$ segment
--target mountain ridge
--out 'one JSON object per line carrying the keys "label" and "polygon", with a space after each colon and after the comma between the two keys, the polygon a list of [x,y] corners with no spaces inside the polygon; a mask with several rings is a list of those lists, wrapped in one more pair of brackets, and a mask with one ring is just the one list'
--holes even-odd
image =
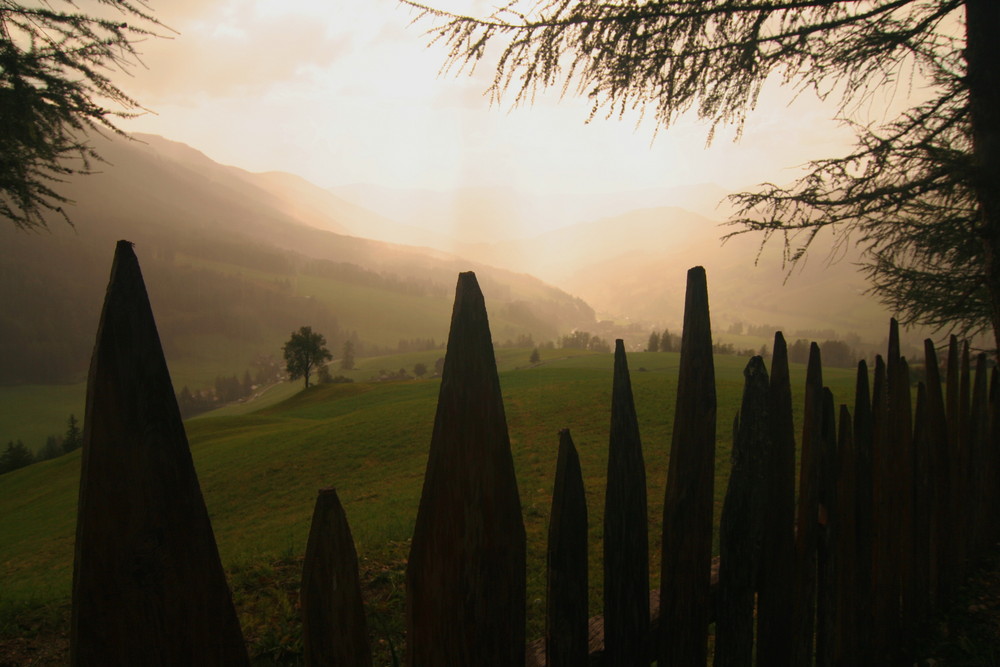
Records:
{"label": "mountain ridge", "polygon": [[[68,208],[74,227],[53,216],[46,234],[26,234],[2,227],[0,236],[9,252],[0,283],[0,298],[7,306],[0,315],[0,342],[22,353],[0,360],[0,384],[76,381],[85,373],[114,243],[122,238],[135,242],[168,356],[187,368],[181,382],[210,382],[212,373],[242,373],[260,353],[277,354],[288,332],[308,323],[325,332],[334,352],[351,336],[375,349],[389,349],[403,339],[445,340],[449,320],[451,291],[459,271],[475,270],[488,300],[496,341],[533,335],[541,341],[594,321],[593,310],[582,301],[535,278],[432,249],[380,242],[330,231],[339,221],[334,213],[293,214],[275,181],[307,190],[313,187],[294,176],[259,175],[216,163],[195,149],[157,137],[141,134],[138,142],[95,137],[94,144],[106,160],[97,173],[70,179],[59,190],[76,203]],[[315,187],[319,201],[334,197]]]}

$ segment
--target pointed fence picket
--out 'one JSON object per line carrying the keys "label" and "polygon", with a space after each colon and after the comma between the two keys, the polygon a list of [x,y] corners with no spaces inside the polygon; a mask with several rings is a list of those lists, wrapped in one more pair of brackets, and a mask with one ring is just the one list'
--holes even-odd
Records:
{"label": "pointed fence picket", "polygon": [[836,506],[829,513],[833,540],[832,556],[834,564],[832,587],[834,592],[831,647],[832,663],[836,665],[858,665],[858,621],[856,608],[859,570],[856,556],[858,549],[858,451],[855,445],[851,416],[847,406],[841,404],[838,419],[837,462],[835,485]]}
{"label": "pointed fence picket", "polygon": [[357,555],[346,515],[335,489],[329,488],[318,491],[303,563],[303,573],[299,596],[303,628],[304,659],[307,666],[371,667],[372,661],[358,571]]}
{"label": "pointed fence picket", "polygon": [[648,532],[646,478],[640,435],[623,341],[617,340],[615,352],[604,520],[604,654],[606,663],[628,667],[650,664],[649,628],[650,624]]}
{"label": "pointed fence picket", "polygon": [[820,454],[820,442],[822,438],[822,378],[819,346],[812,342],[808,360],[800,458],[799,490],[796,529],[796,558],[793,570],[795,579],[795,610],[792,636],[793,664],[804,664],[812,659],[814,646],[817,576]]}
{"label": "pointed fence picket", "polygon": [[[703,268],[689,271],[672,446],[664,502],[660,590],[650,591],[645,471],[624,346],[616,341],[604,530],[604,615],[587,619],[587,509],[579,461],[568,430],[561,432],[549,532],[547,626],[545,641],[525,644],[525,534],[485,304],[473,273],[460,274],[433,434],[407,572],[407,664],[416,667],[559,665],[706,665],[710,622],[716,622],[715,665],[798,665],[893,664],[906,662],[922,618],[947,604],[958,583],[1000,533],[996,515],[1000,378],[980,354],[972,371],[968,345],[949,340],[944,387],[933,343],[925,343],[925,381],[917,386],[917,410],[912,412],[908,363],[899,354],[898,324],[891,321],[887,361],[877,356],[871,393],[867,363],[859,362],[853,413],[823,386],[819,347],[811,345],[806,382],[796,506],[795,439],[786,345],[776,332],[770,377],[759,356],[746,366],[743,401],[734,428],[732,471],[721,517],[719,559],[711,559],[716,409],[707,282]],[[135,256],[129,243],[119,243],[89,379],[74,581],[70,658],[73,664],[247,664],[246,652],[218,557]],[[371,665],[371,657],[357,573],[357,559],[346,516],[334,490],[324,490],[317,499],[300,590],[306,664]]]}
{"label": "pointed fence picket", "polygon": [[547,565],[546,654],[548,667],[575,667],[586,664],[589,652],[588,637],[588,590],[587,507],[579,458],[568,428],[559,433],[559,445],[548,537]]}
{"label": "pointed fence picket", "polygon": [[75,549],[69,658],[73,666],[137,665],[246,665],[250,663],[201,492],[137,258],[130,242],[117,243],[88,380]]}
{"label": "pointed fence picket", "polygon": [[406,573],[407,607],[407,663],[412,667],[459,665],[504,666],[525,664],[525,561],[526,539],[503,404],[484,299],[473,272],[459,276],[428,461]]}
{"label": "pointed fence picket", "polygon": [[704,664],[707,660],[708,626],[711,613],[710,595],[714,497],[716,406],[715,379],[706,273],[701,266],[688,271],[674,423],[663,514],[659,643],[659,667],[681,667]]}
{"label": "pointed fence picket", "polygon": [[838,499],[836,495],[836,486],[839,463],[833,393],[824,386],[821,395],[820,434],[818,458],[819,466],[818,512],[817,516],[816,635],[815,649],[817,665],[833,665],[834,636],[835,622],[836,564],[835,560],[836,538],[835,532],[838,520]]}
{"label": "pointed fence picket", "polygon": [[787,348],[783,335],[778,331],[774,338],[769,386],[768,419],[770,426],[771,452],[767,460],[767,493],[765,503],[760,579],[757,594],[757,634],[756,651],[757,665],[790,665],[792,658],[792,644],[787,639],[795,617],[795,577],[789,575],[794,571],[796,553],[795,548],[795,439],[792,406],[792,397],[788,366]]}
{"label": "pointed fence picket", "polygon": [[732,468],[720,522],[720,559],[714,661],[715,667],[748,665],[752,663],[753,651],[755,593],[759,583],[765,505],[768,485],[767,474],[772,445],[769,412],[769,378],[762,358],[754,356],[744,371],[745,388],[733,435]]}
{"label": "pointed fence picket", "polygon": [[873,610],[873,589],[874,509],[873,482],[874,478],[873,437],[874,425],[867,363],[862,359],[858,365],[855,393],[855,410],[852,421],[854,442],[856,451],[855,540],[856,585],[854,589],[855,601],[853,605],[854,619],[847,622],[853,625],[857,638],[854,650],[857,660],[855,664],[863,665],[872,663],[872,644],[873,630],[871,622]]}

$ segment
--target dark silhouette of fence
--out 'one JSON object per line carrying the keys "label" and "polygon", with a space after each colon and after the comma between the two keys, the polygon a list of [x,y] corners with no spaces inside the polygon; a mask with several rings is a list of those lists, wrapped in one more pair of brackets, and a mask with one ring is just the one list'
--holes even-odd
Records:
{"label": "dark silhouette of fence", "polygon": [[[985,355],[978,355],[973,372],[968,347],[951,338],[943,384],[933,343],[925,343],[925,379],[916,386],[916,409],[911,411],[911,380],[893,320],[887,359],[877,357],[871,390],[867,365],[859,362],[854,406],[837,405],[823,384],[819,348],[813,343],[808,364],[796,494],[794,426],[785,341],[776,332],[770,375],[759,356],[747,363],[742,406],[734,422],[732,470],[720,524],[720,556],[711,559],[716,404],[707,285],[703,268],[689,271],[674,429],[664,506],[660,590],[649,592],[645,472],[624,347],[616,344],[604,535],[605,614],[587,619],[587,510],[578,458],[568,429],[561,432],[549,532],[546,638],[525,644],[525,535],[485,305],[474,274],[460,274],[425,481],[407,571],[407,663],[413,667],[559,665],[706,665],[710,622],[716,621],[714,665],[728,665],[824,665],[889,665],[905,663],[922,618],[945,604],[971,565],[997,538],[1000,399],[996,367],[988,381]],[[247,659],[135,257],[129,243],[119,242],[88,385],[74,583],[71,646],[73,664],[246,664]],[[357,574],[357,559],[345,514],[333,489],[320,491],[307,547],[301,595],[307,665],[371,665]]]}
{"label": "dark silhouette of fence", "polygon": [[88,379],[74,565],[71,631],[71,664],[76,665],[172,665],[189,664],[248,665],[249,660],[191,458],[186,437],[137,260],[130,243],[121,240],[117,246]]}

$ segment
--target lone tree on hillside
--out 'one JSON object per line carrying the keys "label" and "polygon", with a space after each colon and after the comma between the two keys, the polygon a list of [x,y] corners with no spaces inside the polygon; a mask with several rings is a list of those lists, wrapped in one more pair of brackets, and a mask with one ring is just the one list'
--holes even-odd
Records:
{"label": "lone tree on hillside", "polygon": [[[838,101],[838,117],[856,131],[856,146],[848,155],[810,162],[806,175],[788,187],[764,183],[757,192],[737,195],[736,233],[762,231],[765,239],[782,238],[785,262],[797,263],[821,230],[829,229],[840,250],[852,243],[860,247],[873,294],[899,313],[902,321],[968,334],[992,328],[1000,351],[1000,41],[1000,3],[995,0],[870,0],[866,2],[819,0],[553,0],[509,3],[488,18],[455,16],[408,0],[401,0],[438,24],[430,32],[449,49],[447,65],[469,70],[488,53],[500,53],[491,94],[495,101],[514,88],[514,104],[530,102],[535,91],[557,85],[586,95],[593,101],[592,114],[620,115],[635,109],[665,128],[693,108],[708,124],[708,140],[720,124],[734,124],[738,134],[765,81],[772,76],[800,91],[811,91]],[[866,122],[859,111],[909,85],[927,94],[898,116],[880,125]],[[500,51],[486,48],[499,41]]]}
{"label": "lone tree on hillside", "polygon": [[165,28],[153,16],[144,0],[101,0],[101,4],[116,10],[99,17],[80,12],[72,0],[52,0],[27,4],[0,0],[0,207],[0,217],[7,218],[19,229],[45,228],[47,213],[55,213],[70,221],[61,206],[69,201],[57,192],[58,184],[70,175],[90,173],[92,163],[101,159],[87,140],[87,132],[105,130],[125,136],[112,121],[133,116],[143,107],[110,80],[113,70],[127,72],[140,61],[135,43],[155,35],[154,30]]}
{"label": "lone tree on hillside", "polygon": [[302,326],[298,332],[293,332],[290,339],[283,347],[284,356],[286,361],[286,370],[292,380],[304,376],[306,389],[310,386],[310,374],[316,368],[333,357],[325,347],[326,343],[325,337],[321,334],[313,331],[310,326]]}

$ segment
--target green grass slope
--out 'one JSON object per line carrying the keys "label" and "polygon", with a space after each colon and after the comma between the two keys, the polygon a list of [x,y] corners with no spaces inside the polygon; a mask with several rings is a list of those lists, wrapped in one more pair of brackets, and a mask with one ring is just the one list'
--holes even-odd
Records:
{"label": "green grass slope", "polygon": [[[287,601],[263,603],[261,578],[272,563],[288,563],[283,581],[293,595],[298,575],[293,563],[303,552],[317,489],[336,486],[347,513],[359,553],[374,637],[397,637],[402,623],[402,576],[423,479],[440,382],[431,379],[383,383],[352,383],[317,386],[250,414],[208,415],[186,423],[192,452],[223,560],[231,579],[249,640],[262,655],[288,638],[270,636],[282,613],[291,628],[296,613]],[[544,551],[559,431],[570,427],[581,457],[590,514],[592,611],[600,611],[601,533],[610,413],[612,355],[589,353],[545,359],[533,367],[525,363],[531,350],[501,351],[501,383],[528,539],[529,637],[542,633]],[[0,638],[18,632],[12,619],[45,605],[65,605],[70,593],[79,468],[79,451],[0,477]],[[679,356],[671,353],[632,353],[629,360],[646,461],[653,581],[658,580],[658,547]],[[718,397],[717,516],[720,509],[729,467],[730,427],[741,396],[744,358],[716,357]],[[831,369],[823,376],[840,402],[851,402],[854,372]],[[800,407],[804,368],[792,368],[797,411]]]}

